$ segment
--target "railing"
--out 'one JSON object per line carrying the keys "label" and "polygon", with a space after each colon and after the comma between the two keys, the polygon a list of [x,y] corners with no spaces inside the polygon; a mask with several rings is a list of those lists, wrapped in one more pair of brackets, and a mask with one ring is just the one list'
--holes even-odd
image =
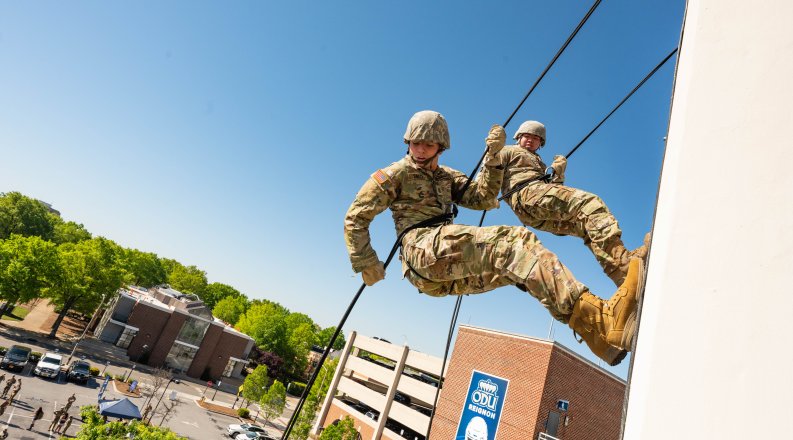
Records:
{"label": "railing", "polygon": [[544,432],[540,432],[542,433],[539,433],[538,440],[559,440],[558,438],[550,435],[550,434]]}

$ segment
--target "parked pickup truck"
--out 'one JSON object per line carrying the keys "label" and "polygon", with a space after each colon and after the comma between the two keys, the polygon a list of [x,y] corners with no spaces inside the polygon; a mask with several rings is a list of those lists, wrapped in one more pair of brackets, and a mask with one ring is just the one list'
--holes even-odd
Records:
{"label": "parked pickup truck", "polygon": [[39,361],[34,369],[34,374],[42,377],[51,378],[56,378],[59,374],[61,370],[62,355],[55,353],[47,352]]}

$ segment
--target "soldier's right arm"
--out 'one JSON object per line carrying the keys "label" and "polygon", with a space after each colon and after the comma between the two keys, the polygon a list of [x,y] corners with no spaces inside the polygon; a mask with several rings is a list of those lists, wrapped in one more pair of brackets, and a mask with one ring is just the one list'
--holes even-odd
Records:
{"label": "soldier's right arm", "polygon": [[362,271],[366,268],[378,263],[378,257],[371,244],[369,226],[375,216],[387,209],[396,198],[399,190],[398,178],[393,167],[389,167],[384,170],[377,170],[364,184],[349,208],[345,217],[344,230],[346,246],[349,253],[353,269],[357,273]]}

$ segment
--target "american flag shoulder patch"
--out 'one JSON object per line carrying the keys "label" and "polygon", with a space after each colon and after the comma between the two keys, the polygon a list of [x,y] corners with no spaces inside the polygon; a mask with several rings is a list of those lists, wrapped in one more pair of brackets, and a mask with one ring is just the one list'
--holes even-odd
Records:
{"label": "american flag shoulder patch", "polygon": [[383,170],[379,169],[377,171],[373,173],[371,177],[379,184],[382,185],[386,183],[389,179],[389,177]]}

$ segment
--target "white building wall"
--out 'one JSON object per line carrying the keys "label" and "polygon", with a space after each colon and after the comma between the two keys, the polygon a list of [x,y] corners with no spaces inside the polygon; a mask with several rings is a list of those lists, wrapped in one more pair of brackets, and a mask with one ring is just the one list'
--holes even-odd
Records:
{"label": "white building wall", "polygon": [[789,0],[744,1],[734,0],[689,0],[677,72],[666,154],[664,161],[637,350],[634,356],[624,439],[712,439],[793,438],[793,336],[793,140],[793,3]]}

